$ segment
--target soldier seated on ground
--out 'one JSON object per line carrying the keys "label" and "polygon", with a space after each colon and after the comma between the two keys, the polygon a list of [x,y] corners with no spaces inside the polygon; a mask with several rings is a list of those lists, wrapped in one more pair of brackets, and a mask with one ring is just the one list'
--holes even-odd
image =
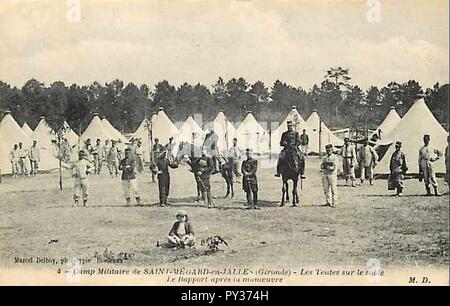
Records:
{"label": "soldier seated on ground", "polygon": [[171,246],[179,247],[183,248],[187,246],[190,247],[194,246],[195,242],[193,227],[188,218],[187,212],[183,210],[179,210],[176,214],[177,221],[173,225],[169,233],[168,237],[168,241]]}

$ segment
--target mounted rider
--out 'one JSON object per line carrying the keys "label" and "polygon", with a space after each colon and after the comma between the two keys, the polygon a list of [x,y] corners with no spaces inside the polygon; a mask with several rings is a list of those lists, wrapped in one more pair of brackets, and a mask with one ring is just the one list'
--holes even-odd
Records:
{"label": "mounted rider", "polygon": [[[287,126],[288,130],[284,132],[281,137],[280,144],[283,148],[280,153],[277,165],[277,173],[274,175],[279,178],[281,173],[280,163],[286,160],[286,157],[290,156],[294,157],[292,159],[294,162],[296,168],[301,167],[300,163],[302,156],[300,151],[298,147],[301,143],[299,133],[293,129],[293,121],[287,121]],[[303,179],[303,171],[301,171],[302,177]]]}

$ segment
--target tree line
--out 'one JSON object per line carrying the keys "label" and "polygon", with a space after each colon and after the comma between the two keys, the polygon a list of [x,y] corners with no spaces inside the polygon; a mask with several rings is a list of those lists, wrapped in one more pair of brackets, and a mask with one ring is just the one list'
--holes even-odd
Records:
{"label": "tree line", "polygon": [[219,77],[216,83],[209,87],[199,83],[194,85],[186,83],[176,87],[165,80],[159,82],[151,89],[147,84],[137,85],[131,82],[127,84],[117,79],[103,85],[96,81],[89,85],[67,84],[58,80],[47,86],[36,79],[29,80],[20,89],[0,80],[0,107],[2,112],[9,110],[20,125],[26,122],[33,128],[37,125],[41,116],[45,116],[52,128],[57,130],[65,120],[78,133],[83,132],[95,112],[106,117],[116,128],[125,133],[133,133],[145,117],[149,117],[162,106],[173,121],[183,122],[189,114],[202,114],[203,121],[212,120],[221,108],[231,122],[241,122],[248,111],[252,111],[257,119],[262,122],[281,122],[294,105],[305,119],[316,109],[326,124],[333,129],[337,129],[350,127],[360,129],[366,128],[373,129],[377,127],[393,105],[402,117],[415,100],[422,97],[441,124],[448,129],[449,84],[442,85],[437,83],[431,88],[423,89],[418,82],[413,80],[403,83],[391,82],[381,88],[372,85],[365,91],[356,85],[352,85],[348,69],[337,67],[328,70],[320,84],[316,84],[309,90],[293,86],[279,80],[275,81],[270,88],[260,80],[251,85],[243,78],[233,78],[227,81]]}

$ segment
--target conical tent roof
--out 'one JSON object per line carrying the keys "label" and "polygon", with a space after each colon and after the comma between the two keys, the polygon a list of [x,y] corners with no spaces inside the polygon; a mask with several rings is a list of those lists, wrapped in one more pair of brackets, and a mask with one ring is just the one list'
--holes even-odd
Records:
{"label": "conical tent roof", "polygon": [[[316,111],[313,111],[309,117],[306,122],[307,127],[307,131],[309,138],[309,143],[308,147],[309,152],[319,153],[320,152],[325,152],[325,146],[330,143],[335,146],[342,146],[344,142],[339,138],[335,135],[333,133],[320,118],[320,117]],[[320,134],[320,143],[321,149],[319,152],[319,132]]]}
{"label": "conical tent roof", "polygon": [[[391,134],[390,141],[392,143],[382,159],[375,169],[375,173],[389,173],[390,158],[395,150],[394,142],[398,141],[402,142],[402,151],[405,155],[409,166],[409,172],[418,172],[418,167],[417,163],[419,150],[423,143],[423,135],[429,134],[431,138],[430,147],[437,149],[444,153],[447,145],[447,138],[448,134],[445,130],[439,123],[422,99],[414,103]],[[444,157],[434,163],[434,172],[445,173],[445,164]]]}
{"label": "conical tent roof", "polygon": [[391,107],[390,110],[385,118],[377,129],[378,130],[374,133],[378,133],[380,130],[381,132],[381,142],[383,142],[383,139],[389,139],[393,130],[394,130],[401,121],[402,120],[400,116],[398,114],[395,109],[395,107]]}
{"label": "conical tent roof", "polygon": [[153,139],[158,138],[160,143],[164,145],[168,143],[170,137],[176,138],[178,136],[179,132],[178,128],[174,125],[162,108],[160,108],[157,115],[152,123],[152,129]]}
{"label": "conical tent roof", "polygon": [[37,146],[40,150],[40,155],[39,170],[44,170],[44,171],[56,169],[59,167],[59,160],[55,157],[57,152],[55,136],[45,120],[42,116],[38,125],[35,129],[31,137],[33,141],[37,141]]}
{"label": "conical tent roof", "polygon": [[95,143],[96,139],[100,139],[102,143],[106,140],[109,139],[107,140],[115,139],[115,137],[106,131],[103,124],[101,120],[96,113],[94,115],[90,123],[81,136],[81,141],[85,141],[89,138],[91,139],[91,143]]}
{"label": "conical tent roof", "polygon": [[193,143],[198,146],[202,145],[206,134],[201,128],[195,121],[192,117],[193,116],[188,116],[188,117],[181,127],[180,127],[178,136],[174,140],[178,143],[183,141],[186,142]]}
{"label": "conical tent roof", "polygon": [[308,129],[307,125],[305,121],[300,114],[295,106],[294,106],[285,119],[276,129],[272,131],[271,136],[271,146],[272,152],[280,152],[282,148],[280,146],[280,140],[283,132],[287,131],[287,122],[292,121],[294,125],[294,130],[301,134],[304,128],[308,134]]}
{"label": "conical tent roof", "polygon": [[73,130],[69,125],[67,122],[64,122],[65,129],[65,133],[63,137],[67,139],[69,143],[69,144],[73,146],[77,144],[79,140],[79,137]]}
{"label": "conical tent roof", "polygon": [[27,135],[17,123],[8,111],[0,123],[0,169],[2,174],[10,174],[12,171],[9,156],[10,151],[13,149],[14,144],[19,144],[17,143],[22,142],[24,147],[27,148],[31,146],[32,142],[31,138]]}
{"label": "conical tent roof", "polygon": [[249,112],[242,123],[241,123],[237,129],[238,146],[243,149],[250,148],[257,153],[262,153],[269,152],[269,135],[265,129],[259,124],[251,112]]}
{"label": "conical tent roof", "polygon": [[33,133],[33,131],[26,122],[25,122],[22,127],[22,129],[30,138]]}
{"label": "conical tent roof", "polygon": [[150,125],[154,120],[156,118],[156,114],[154,113],[151,118],[151,121],[147,118],[144,118],[138,128],[133,135],[133,138],[139,139],[140,140],[142,144],[142,148],[144,156],[144,161],[150,160],[150,157],[149,152],[151,152],[149,137],[149,131]]}
{"label": "conical tent roof", "polygon": [[213,121],[213,127],[214,131],[218,136],[219,140],[218,141],[218,147],[221,152],[225,151],[232,146],[233,138],[237,138],[237,133],[236,129],[233,125],[227,118],[221,110]]}
{"label": "conical tent roof", "polygon": [[126,137],[115,128],[113,126],[106,117],[102,117],[104,118],[101,120],[105,130],[108,134],[112,135],[112,136],[114,140],[118,140],[120,139],[122,143],[128,142],[127,141]]}

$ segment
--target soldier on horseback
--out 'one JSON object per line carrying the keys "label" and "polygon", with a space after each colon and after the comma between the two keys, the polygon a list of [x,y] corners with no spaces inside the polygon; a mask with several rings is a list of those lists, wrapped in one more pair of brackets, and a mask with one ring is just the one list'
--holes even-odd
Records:
{"label": "soldier on horseback", "polygon": [[301,143],[299,133],[293,129],[293,125],[292,121],[288,121],[287,124],[288,130],[284,132],[281,137],[280,144],[283,148],[280,153],[277,165],[277,173],[274,175],[279,178],[281,174],[281,169],[280,165],[285,162],[289,160],[293,162],[294,168],[300,169],[301,178],[304,178],[303,173],[304,173],[303,168],[304,162],[301,161],[303,157],[298,147]]}

